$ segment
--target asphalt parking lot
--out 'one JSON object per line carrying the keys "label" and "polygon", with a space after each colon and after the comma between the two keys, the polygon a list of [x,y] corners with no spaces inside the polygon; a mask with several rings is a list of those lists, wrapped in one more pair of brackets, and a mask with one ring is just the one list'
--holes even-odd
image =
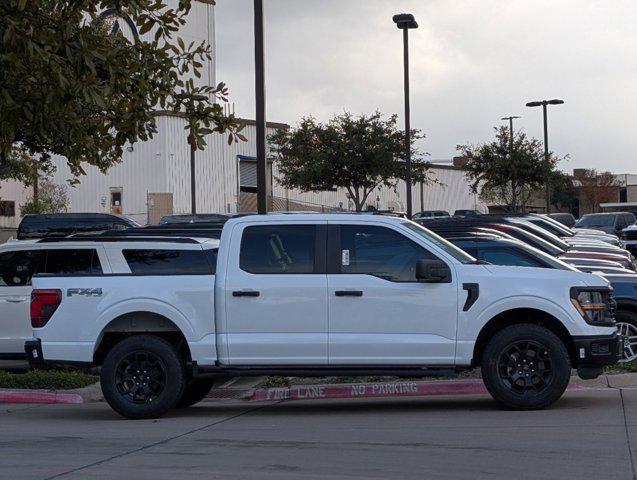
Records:
{"label": "asphalt parking lot", "polygon": [[0,479],[103,479],[107,478],[198,479],[224,478],[241,479],[310,479],[430,478],[445,479],[505,478],[509,479],[588,478],[634,479],[637,438],[637,389],[568,391],[562,400],[549,410],[533,412],[500,411],[488,396],[351,400],[328,400],[279,403],[255,403],[239,401],[205,401],[195,407],[173,413],[159,420],[129,421],[117,417],[104,402],[76,405],[3,405],[0,412]]}

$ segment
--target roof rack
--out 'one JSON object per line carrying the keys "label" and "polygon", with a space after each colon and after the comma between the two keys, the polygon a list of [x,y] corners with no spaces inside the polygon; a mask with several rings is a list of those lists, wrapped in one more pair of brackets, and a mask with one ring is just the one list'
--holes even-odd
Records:
{"label": "roof rack", "polygon": [[140,236],[106,236],[102,234],[92,235],[83,235],[64,237],[46,237],[38,240],[38,243],[52,243],[75,242],[160,242],[181,243],[188,244],[198,244],[199,242],[193,238],[156,236],[148,235],[144,237]]}

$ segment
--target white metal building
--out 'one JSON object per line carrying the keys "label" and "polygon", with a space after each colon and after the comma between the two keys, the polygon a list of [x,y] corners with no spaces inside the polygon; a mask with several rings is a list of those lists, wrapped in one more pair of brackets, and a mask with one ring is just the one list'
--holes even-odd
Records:
{"label": "white metal building", "polygon": [[[69,189],[70,212],[110,212],[126,215],[143,224],[156,222],[161,215],[173,213],[191,213],[190,173],[190,148],[186,140],[185,121],[175,114],[160,114],[157,119],[157,132],[153,139],[133,145],[125,151],[121,163],[113,167],[105,174],[92,167],[87,167],[85,176],[80,178],[80,184]],[[250,211],[255,209],[256,173],[256,129],[253,121],[244,120],[245,126],[243,133],[249,141],[227,144],[227,135],[212,134],[206,140],[208,145],[205,151],[196,151],[196,203],[198,213]],[[417,184],[413,189],[414,211],[434,209],[453,211],[460,208],[476,208],[484,211],[485,207],[471,192],[462,170],[449,166],[435,166],[432,172],[440,183],[423,186],[421,202],[421,188]],[[277,180],[278,174],[276,164],[269,163],[269,181],[272,188],[271,208],[278,210],[316,210],[340,208],[346,210],[352,208],[343,189],[328,192],[304,193],[283,188]],[[214,1],[195,1],[186,24],[179,33],[187,43],[206,41],[214,48]],[[396,190],[380,187],[371,195],[367,205],[380,209],[405,210],[405,189],[402,183]],[[54,158],[56,169],[52,181],[61,185],[72,178],[64,157]],[[201,82],[216,83],[214,60],[205,64]],[[113,17],[112,21],[126,35],[127,22]],[[272,123],[268,125],[268,135],[278,128],[288,128],[286,124]],[[174,6],[178,0],[167,0],[168,6]]]}
{"label": "white metal building", "polygon": [[[26,187],[21,183],[12,180],[0,181],[0,229],[5,228],[13,229],[17,227],[20,217],[20,207],[26,203],[32,195],[32,188]],[[4,239],[0,235],[0,240]]]}

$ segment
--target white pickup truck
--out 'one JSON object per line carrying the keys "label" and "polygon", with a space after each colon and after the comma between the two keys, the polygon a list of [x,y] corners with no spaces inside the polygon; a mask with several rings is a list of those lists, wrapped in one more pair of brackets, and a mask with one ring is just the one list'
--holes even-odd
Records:
{"label": "white pickup truck", "polygon": [[111,267],[96,275],[35,275],[30,312],[34,338],[24,346],[31,363],[101,366],[101,384],[106,399],[117,412],[129,418],[154,418],[177,406],[193,405],[207,394],[215,379],[248,375],[322,376],[329,375],[379,375],[430,376],[435,369],[465,370],[480,365],[485,384],[493,397],[508,408],[531,409],[546,407],[561,397],[574,367],[582,378],[594,378],[620,358],[621,342],[614,324],[612,295],[607,281],[598,276],[577,271],[485,265],[416,223],[399,218],[349,214],[278,214],[233,218],[225,224],[220,240],[87,237],[86,241],[103,243],[102,255]]}

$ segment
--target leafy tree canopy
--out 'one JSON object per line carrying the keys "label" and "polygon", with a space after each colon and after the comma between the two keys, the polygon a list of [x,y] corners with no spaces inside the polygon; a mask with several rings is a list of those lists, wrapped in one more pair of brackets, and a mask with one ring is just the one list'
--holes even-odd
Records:
{"label": "leafy tree canopy", "polygon": [[20,207],[21,215],[32,214],[63,213],[67,211],[70,202],[68,192],[68,185],[63,185],[55,184],[48,178],[42,178],[39,183],[39,192],[37,198],[31,197],[25,204]]}
{"label": "leafy tree canopy", "polygon": [[534,138],[528,139],[524,132],[514,132],[512,146],[508,127],[503,126],[494,128],[496,136],[493,141],[479,145],[458,145],[457,150],[468,159],[466,165],[467,176],[471,179],[474,192],[481,190],[498,199],[514,212],[528,201],[535,191],[543,187],[549,175],[554,170],[558,160],[552,153],[547,162],[544,155],[542,142]]}
{"label": "leafy tree canopy", "polygon": [[[356,117],[349,113],[335,116],[327,124],[319,123],[313,118],[304,118],[296,128],[288,131],[279,130],[269,138],[277,157],[282,184],[289,188],[297,188],[303,191],[323,191],[339,187],[347,189],[357,211],[361,211],[368,197],[377,186],[382,185],[395,188],[399,179],[406,179],[405,148],[405,134],[397,128],[397,115],[385,119],[377,112],[369,116],[363,115]],[[413,130],[411,135],[412,149],[412,179],[413,183],[433,181],[428,176],[428,165],[413,146],[416,140],[423,137],[419,130]]]}
{"label": "leafy tree canopy", "polygon": [[600,203],[604,203],[614,201],[618,201],[620,182],[615,175],[608,171],[598,171],[595,169],[576,169],[574,172],[574,184],[579,195],[580,203],[580,207],[587,212],[596,212],[600,211]]}
{"label": "leafy tree canopy", "polygon": [[[222,106],[213,100],[227,101],[227,88],[223,83],[213,86],[195,84],[192,78],[199,78],[205,62],[211,58],[211,48],[205,42],[186,44],[177,34],[191,7],[191,0],[179,0],[177,8],[169,8],[159,0],[1,0],[0,6],[0,178],[19,177],[22,168],[11,164],[21,160],[25,154],[34,158],[45,172],[53,154],[65,156],[74,175],[84,174],[83,163],[94,165],[104,171],[120,160],[124,145],[149,139],[156,133],[155,116],[157,110],[168,110],[185,116],[189,143],[200,150],[205,146],[204,135],[214,132],[230,131],[230,140],[242,138],[236,118],[224,114]],[[131,39],[121,34],[112,34],[110,26],[102,14],[106,11],[132,22],[138,34]]]}

